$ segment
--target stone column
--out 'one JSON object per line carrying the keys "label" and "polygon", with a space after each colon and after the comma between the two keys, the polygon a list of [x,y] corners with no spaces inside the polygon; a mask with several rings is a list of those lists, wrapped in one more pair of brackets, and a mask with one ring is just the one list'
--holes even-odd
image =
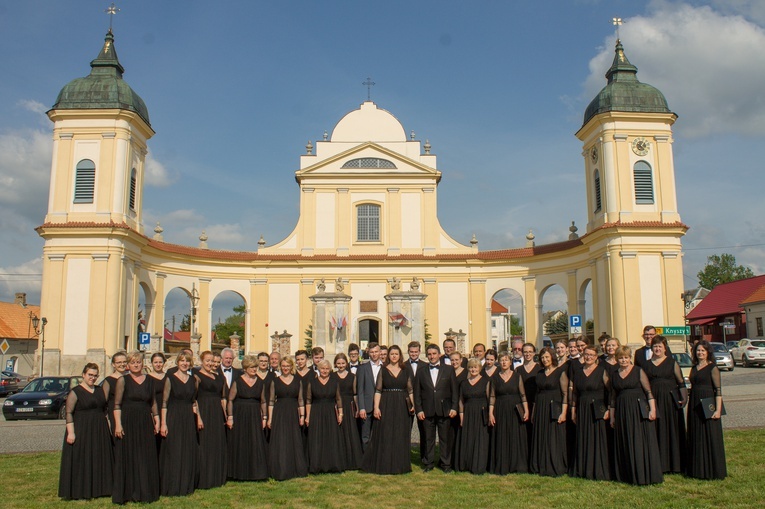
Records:
{"label": "stone column", "polygon": [[332,362],[335,354],[345,351],[348,338],[348,331],[351,321],[349,314],[352,297],[344,292],[344,283],[341,278],[334,282],[335,291],[327,292],[324,278],[317,283],[317,293],[309,297],[313,305],[313,334],[312,338],[313,346],[322,347],[325,351],[325,357]]}
{"label": "stone column", "polygon": [[424,345],[425,300],[427,295],[419,291],[420,281],[415,277],[408,291],[401,290],[400,281],[396,277],[391,284],[392,292],[384,296],[388,304],[388,332],[389,344],[400,346],[404,352],[409,341],[417,341]]}

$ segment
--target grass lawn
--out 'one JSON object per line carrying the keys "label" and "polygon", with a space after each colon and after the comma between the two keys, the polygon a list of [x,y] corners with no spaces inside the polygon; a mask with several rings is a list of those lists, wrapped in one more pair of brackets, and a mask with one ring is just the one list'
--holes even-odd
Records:
{"label": "grass lawn", "polygon": [[[283,482],[245,483],[230,483],[220,488],[197,492],[191,496],[182,498],[164,498],[150,507],[185,507],[189,508],[226,507],[275,507],[400,508],[436,507],[455,508],[522,507],[526,508],[571,507],[578,508],[689,507],[765,507],[765,429],[725,431],[728,478],[722,481],[697,481],[677,475],[667,476],[661,486],[635,487],[612,482],[599,482],[568,478],[545,478],[527,474],[503,476],[486,475],[478,476],[462,473],[444,474],[437,470],[424,475],[413,452],[413,473],[399,476],[379,476],[354,472],[315,476]],[[3,509],[71,507],[111,507],[111,501],[107,499],[85,502],[63,502],[57,496],[60,453],[0,455],[0,505]]]}

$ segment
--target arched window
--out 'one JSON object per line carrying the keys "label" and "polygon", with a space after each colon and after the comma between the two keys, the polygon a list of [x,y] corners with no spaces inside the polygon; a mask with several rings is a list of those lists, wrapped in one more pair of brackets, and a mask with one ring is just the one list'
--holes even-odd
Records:
{"label": "arched window", "polygon": [[136,170],[132,168],[131,172],[130,183],[129,208],[132,210],[135,210],[136,196]]}
{"label": "arched window", "polygon": [[635,200],[636,204],[654,204],[654,196],[652,172],[651,166],[646,161],[639,161],[634,164],[633,170],[635,194]]}
{"label": "arched window", "polygon": [[375,158],[358,158],[346,162],[341,168],[354,168],[365,169],[369,168],[390,169],[395,169],[396,167],[393,162],[385,159]]}
{"label": "arched window", "polygon": [[362,204],[357,206],[357,241],[380,241],[380,206],[373,204]]}
{"label": "arched window", "polygon": [[94,162],[88,159],[83,159],[76,165],[76,171],[74,197],[74,203],[93,203],[95,187],[95,166]]}
{"label": "arched window", "polygon": [[602,207],[601,188],[601,184],[599,172],[597,169],[594,172],[594,181],[595,203],[595,212],[600,211]]}

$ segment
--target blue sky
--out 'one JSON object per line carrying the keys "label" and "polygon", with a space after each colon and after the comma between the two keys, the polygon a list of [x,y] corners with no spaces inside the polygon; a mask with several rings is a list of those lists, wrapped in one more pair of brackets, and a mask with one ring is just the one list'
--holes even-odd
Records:
{"label": "blue sky", "polygon": [[[583,229],[586,221],[584,165],[576,136],[585,107],[603,85],[613,55],[614,29],[608,21],[615,15],[626,20],[620,31],[628,58],[639,68],[638,78],[661,89],[676,114],[674,151],[680,215],[691,228],[684,240],[685,287],[696,286],[695,275],[709,255],[728,251],[759,274],[765,272],[765,205],[763,201],[765,144],[765,2],[754,0],[662,1],[583,0],[451,1],[204,1],[168,2],[125,0],[114,18],[115,45],[128,83],[146,101],[156,135],[149,143],[150,159],[144,202],[146,233],[160,220],[167,242],[195,245],[204,228],[211,248],[254,250],[261,234],[272,245],[290,233],[298,216],[298,189],[293,177],[307,141],[320,139],[344,115],[366,99],[365,77],[373,78],[372,100],[392,113],[421,140],[429,139],[443,175],[439,190],[439,217],[446,231],[465,244],[475,232],[481,250],[523,246],[528,228],[533,228],[538,244],[565,239],[572,219]],[[89,63],[98,53],[109,25],[105,1],[29,1],[0,3],[0,214],[0,300],[11,300],[15,291],[27,291],[30,302],[39,302],[42,241],[34,231],[46,212],[51,152],[51,124],[44,114],[67,81],[89,74]]]}

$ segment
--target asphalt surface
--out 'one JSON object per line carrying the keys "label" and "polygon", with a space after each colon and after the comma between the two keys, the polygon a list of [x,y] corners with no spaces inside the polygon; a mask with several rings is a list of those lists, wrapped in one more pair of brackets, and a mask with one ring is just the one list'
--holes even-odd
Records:
{"label": "asphalt surface", "polygon": [[[724,429],[749,428],[765,428],[765,368],[744,368],[739,366],[732,372],[722,372],[723,394],[727,415],[723,417],[723,425]],[[64,420],[39,420],[6,422],[3,417],[0,421],[0,454],[52,451],[61,450],[65,429]],[[418,444],[417,427],[413,426],[412,442]],[[4,398],[0,398],[0,403],[4,402]]]}

